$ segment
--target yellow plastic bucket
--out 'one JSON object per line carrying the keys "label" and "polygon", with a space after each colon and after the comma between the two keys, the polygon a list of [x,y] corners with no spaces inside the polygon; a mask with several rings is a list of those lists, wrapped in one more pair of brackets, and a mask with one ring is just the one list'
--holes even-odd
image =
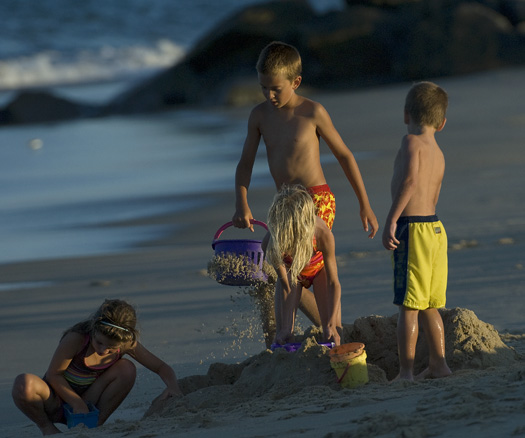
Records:
{"label": "yellow plastic bucket", "polygon": [[355,342],[341,345],[333,348],[330,352],[330,360],[331,366],[335,371],[337,375],[339,384],[346,388],[354,388],[365,384],[369,381],[366,359],[366,353],[364,349],[364,344]]}

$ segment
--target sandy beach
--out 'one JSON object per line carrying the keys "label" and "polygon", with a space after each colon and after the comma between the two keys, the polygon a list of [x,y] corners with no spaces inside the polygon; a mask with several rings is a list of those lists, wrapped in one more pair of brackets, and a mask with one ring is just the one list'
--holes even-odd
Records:
{"label": "sandy beach", "polygon": [[[186,213],[166,214],[145,219],[139,222],[172,226],[177,230],[164,238],[120,254],[0,265],[3,304],[0,309],[0,341],[4,358],[0,363],[0,421],[3,437],[39,437],[39,430],[15,408],[10,395],[13,378],[22,371],[43,375],[63,330],[94,312],[104,298],[125,298],[137,307],[143,344],[174,367],[186,397],[151,406],[163,385],[158,377],[139,366],[137,383],[128,398],[102,428],[62,428],[66,436],[99,437],[227,436],[232,437],[404,437],[525,436],[525,199],[523,189],[525,110],[521,96],[525,69],[512,69],[434,80],[449,92],[448,124],[436,138],[444,151],[447,167],[437,213],[447,229],[449,241],[449,268],[448,299],[444,317],[447,334],[447,355],[454,374],[446,379],[387,383],[397,365],[393,328],[396,310],[392,303],[390,255],[383,249],[379,235],[370,242],[360,224],[355,196],[336,162],[324,163],[325,174],[338,202],[334,230],[342,289],[342,313],[348,341],[363,341],[368,354],[370,383],[357,389],[341,389],[330,366],[327,350],[313,345],[295,353],[266,351],[262,330],[251,298],[239,288],[221,285],[206,276],[206,266],[213,254],[211,243],[215,231],[232,217],[234,205],[233,180],[231,193],[199,193],[203,205]],[[389,186],[394,158],[404,131],[402,108],[409,83],[370,89],[310,95],[326,107],[348,147],[363,158],[358,160],[372,206],[382,227],[390,204]],[[250,191],[249,198],[254,217],[264,221],[275,189],[270,185]],[[249,108],[219,110],[235,118],[248,118]],[[228,230],[229,238],[246,237],[247,231]],[[137,220],[112,224],[120,229],[137,224]],[[168,201],[174,205],[185,200],[173,195]],[[309,327],[304,319],[299,319],[303,330]]]}

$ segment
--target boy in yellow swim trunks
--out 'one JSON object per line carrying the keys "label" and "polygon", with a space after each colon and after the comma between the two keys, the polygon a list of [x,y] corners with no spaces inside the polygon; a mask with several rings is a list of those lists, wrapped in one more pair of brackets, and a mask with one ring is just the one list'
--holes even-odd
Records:
{"label": "boy in yellow swim trunks", "polygon": [[446,111],[448,104],[448,96],[444,90],[431,82],[421,82],[413,85],[406,98],[404,116],[408,133],[403,139],[394,164],[394,170],[391,186],[392,203],[383,232],[382,241],[386,249],[393,251],[394,284],[394,304],[399,306],[397,333],[400,370],[397,378],[415,380],[413,367],[420,320],[429,346],[429,363],[427,368],[415,378],[442,377],[452,374],[445,359],[445,345],[443,321],[437,309],[445,306],[448,268],[447,251],[447,236],[443,225],[436,215],[436,207],[444,174],[445,164],[444,156],[435,139],[435,133],[442,130],[446,122]]}
{"label": "boy in yellow swim trunks", "polygon": [[[261,51],[256,67],[259,81],[265,101],[254,107],[248,119],[248,129],[242,152],[235,174],[236,208],[232,221],[235,227],[254,229],[250,222],[253,218],[247,199],[253,167],[261,138],[265,144],[269,169],[278,191],[284,184],[300,184],[309,189],[319,214],[331,229],[335,212],[335,200],[327,184],[320,161],[319,137],[324,140],[340,164],[356,195],[360,208],[360,216],[365,232],[372,228],[368,237],[373,238],[378,230],[377,220],[372,210],[358,166],[352,153],[345,144],[335,128],[327,110],[320,104],[295,93],[301,83],[302,64],[300,55],[295,47],[282,42],[272,42]],[[301,310],[316,309],[312,294],[303,293],[301,301]]]}

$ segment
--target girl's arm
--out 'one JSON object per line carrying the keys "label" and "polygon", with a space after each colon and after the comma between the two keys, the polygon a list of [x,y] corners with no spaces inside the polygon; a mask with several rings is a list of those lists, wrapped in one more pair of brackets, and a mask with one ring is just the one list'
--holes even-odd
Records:
{"label": "girl's arm", "polygon": [[72,408],[74,413],[89,413],[89,409],[84,401],[71,387],[63,375],[63,374],[75,356],[83,347],[85,338],[83,334],[73,332],[69,332],[63,337],[55,351],[45,375],[46,380],[56,393],[64,402],[69,404]]}
{"label": "girl's arm", "polygon": [[166,388],[160,396],[154,400],[161,400],[175,396],[184,396],[178,385],[178,382],[174,370],[165,362],[152,353],[145,347],[141,343],[137,342],[136,346],[131,350],[126,352],[138,362],[159,376],[165,384]]}
{"label": "girl's arm", "polygon": [[[300,291],[303,288],[299,286],[291,286],[289,276],[284,264],[282,263],[277,266],[273,265],[277,275],[275,295],[275,308],[276,332],[274,342],[282,345],[293,340],[293,335],[296,311],[300,301],[301,296]],[[261,243],[262,250],[266,253],[267,246],[271,238],[270,232],[267,232]]]}
{"label": "girl's arm", "polygon": [[325,316],[326,320],[323,325],[323,331],[326,339],[335,342],[338,346],[340,343],[340,336],[342,332],[341,309],[341,285],[338,277],[336,256],[335,253],[335,240],[333,234],[321,219],[322,224],[316,229],[316,236],[318,249],[323,253],[324,267],[326,274],[326,290],[318,291],[315,292],[321,292],[322,298],[325,301],[327,314]]}
{"label": "girl's arm", "polygon": [[283,263],[276,268],[277,278],[275,301],[276,333],[275,342],[279,344],[285,344],[293,341],[294,328],[296,312],[300,301],[302,286],[299,284],[293,286],[290,281],[288,273]]}

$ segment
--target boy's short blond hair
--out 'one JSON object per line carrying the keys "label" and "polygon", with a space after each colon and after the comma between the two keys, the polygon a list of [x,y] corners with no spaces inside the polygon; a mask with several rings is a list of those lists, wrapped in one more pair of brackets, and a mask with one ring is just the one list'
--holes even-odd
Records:
{"label": "boy's short blond hair", "polygon": [[302,74],[302,64],[300,55],[297,49],[291,45],[278,41],[274,41],[262,49],[257,62],[256,67],[258,73],[268,75],[272,75],[283,74],[288,80],[292,81]]}
{"label": "boy's short blond hair", "polygon": [[405,103],[405,110],[410,116],[413,121],[419,126],[431,126],[437,129],[441,127],[445,119],[448,102],[448,94],[440,87],[432,82],[424,81],[413,85],[407,95]]}

